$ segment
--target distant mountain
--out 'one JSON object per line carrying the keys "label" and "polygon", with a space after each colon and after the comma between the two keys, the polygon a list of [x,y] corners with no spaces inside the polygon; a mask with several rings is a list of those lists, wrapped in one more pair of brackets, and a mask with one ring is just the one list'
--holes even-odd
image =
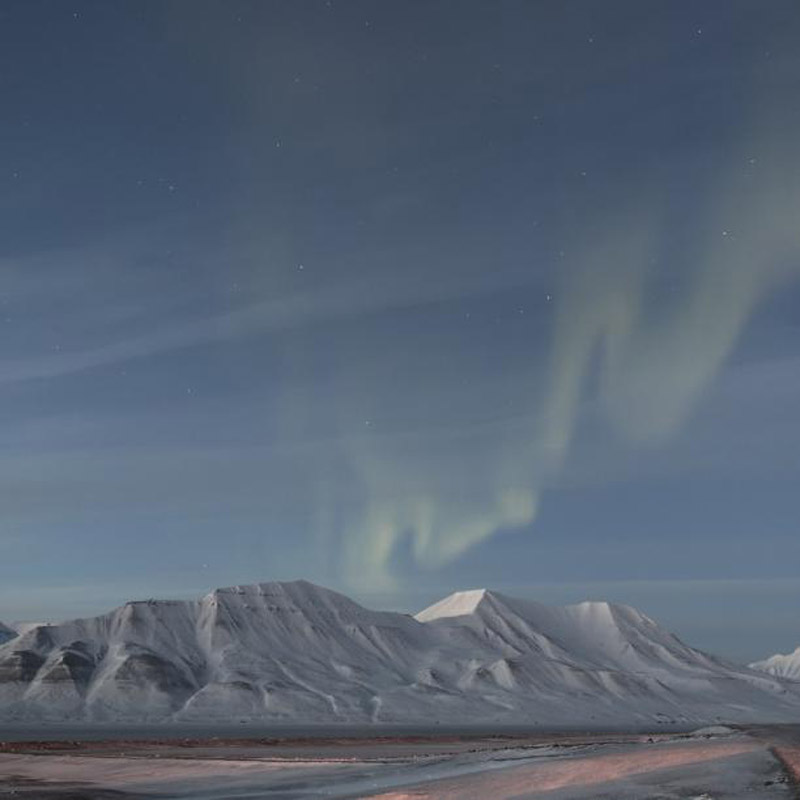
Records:
{"label": "distant mountain", "polygon": [[0,622],[0,644],[13,638],[16,636],[16,631],[12,628]]}
{"label": "distant mountain", "polygon": [[751,668],[769,673],[778,676],[800,681],[800,646],[794,652],[787,654],[776,654],[762,661],[751,664]]}
{"label": "distant mountain", "polygon": [[719,661],[686,645],[635,609],[598,602],[555,608],[482,590],[456,593],[415,616],[368,610],[342,595],[303,581],[222,588],[196,601],[146,601],[129,603],[101,617],[23,628],[17,637],[0,645],[0,719],[24,721],[75,720],[100,721],[237,720],[306,723],[476,723],[562,725],[638,725],[796,719],[800,711],[800,691],[792,681]]}

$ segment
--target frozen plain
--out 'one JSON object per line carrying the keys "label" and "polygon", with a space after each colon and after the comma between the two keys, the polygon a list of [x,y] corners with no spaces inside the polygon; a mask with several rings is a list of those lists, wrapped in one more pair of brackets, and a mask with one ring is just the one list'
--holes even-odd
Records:
{"label": "frozen plain", "polygon": [[383,798],[389,800],[521,800],[528,798],[571,800],[654,800],[699,800],[797,797],[790,766],[800,761],[800,726],[775,726],[742,730],[709,729],[693,734],[543,734],[495,736],[392,736],[379,739],[328,737],[300,740],[159,740],[40,743],[5,743],[0,754],[0,795],[35,800],[188,799],[201,800],[333,798]]}

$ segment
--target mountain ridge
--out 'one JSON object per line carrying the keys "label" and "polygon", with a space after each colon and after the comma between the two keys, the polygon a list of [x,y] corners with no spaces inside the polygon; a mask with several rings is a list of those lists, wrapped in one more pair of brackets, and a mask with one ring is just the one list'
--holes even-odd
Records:
{"label": "mountain ridge", "polygon": [[302,580],[223,587],[194,600],[133,600],[101,616],[23,628],[14,638],[0,644],[0,719],[7,721],[168,721],[201,720],[348,723],[418,723],[433,720],[452,723],[569,724],[681,724],[726,721],[780,721],[800,714],[800,683],[722,661],[688,646],[635,608],[595,600],[558,608],[484,589],[455,593],[413,616],[390,611],[374,611],[337,592]]}

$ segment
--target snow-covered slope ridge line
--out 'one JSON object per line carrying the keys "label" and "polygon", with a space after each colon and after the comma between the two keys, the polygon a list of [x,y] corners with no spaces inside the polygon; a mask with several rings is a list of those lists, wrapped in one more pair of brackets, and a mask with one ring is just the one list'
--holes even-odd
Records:
{"label": "snow-covered slope ridge line", "polygon": [[589,602],[558,609],[482,590],[454,594],[417,615],[370,611],[342,595],[304,581],[221,588],[196,601],[146,601],[129,603],[103,616],[21,629],[18,636],[0,645],[0,720],[39,721],[73,719],[92,721],[248,720],[318,723],[413,723],[636,724],[793,719],[800,713],[800,692],[793,681],[722,662],[687,646],[634,608]]}

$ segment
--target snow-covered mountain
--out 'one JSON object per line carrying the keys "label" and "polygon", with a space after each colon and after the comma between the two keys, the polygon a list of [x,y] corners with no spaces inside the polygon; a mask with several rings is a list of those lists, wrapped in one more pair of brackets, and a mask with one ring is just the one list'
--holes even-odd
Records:
{"label": "snow-covered mountain", "polygon": [[778,676],[800,681],[800,646],[796,650],[788,654],[776,654],[762,661],[751,664],[751,668],[769,673]]}
{"label": "snow-covered mountain", "polygon": [[457,637],[466,648],[482,642],[502,656],[494,662],[475,665],[475,674],[485,686],[496,683],[519,695],[532,714],[577,723],[589,719],[611,721],[615,718],[643,723],[654,720],[734,720],[790,718],[799,711],[800,685],[781,680],[763,682],[763,673],[725,662],[690,647],[632,607],[592,601],[563,607],[552,607],[483,590],[455,593],[417,615],[416,619],[436,628],[444,637]]}
{"label": "snow-covered mountain", "polygon": [[196,601],[134,601],[101,617],[23,628],[16,637],[0,645],[0,720],[82,719],[95,721],[252,720],[315,723],[408,723],[629,724],[796,719],[800,709],[800,683],[719,661],[687,646],[631,607],[589,602],[558,609],[482,590],[456,593],[415,616],[367,610],[341,594],[302,581],[221,588]]}
{"label": "snow-covered mountain", "polygon": [[0,622],[0,644],[13,638],[16,636],[16,631],[12,628]]}

